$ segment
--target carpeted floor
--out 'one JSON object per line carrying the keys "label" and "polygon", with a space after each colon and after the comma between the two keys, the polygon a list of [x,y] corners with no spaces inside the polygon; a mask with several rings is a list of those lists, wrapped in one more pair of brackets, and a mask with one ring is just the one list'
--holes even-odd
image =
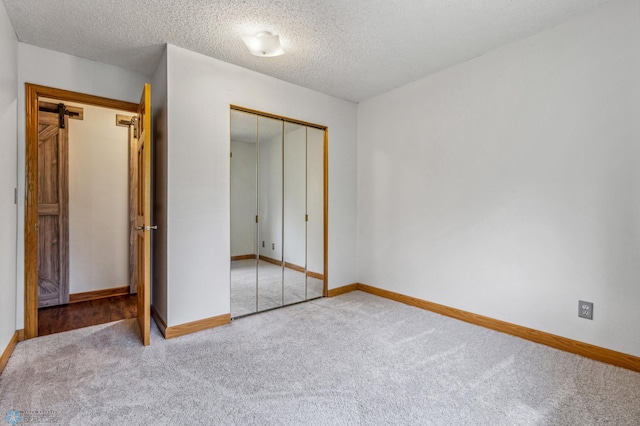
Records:
{"label": "carpeted floor", "polygon": [[640,374],[587,359],[360,292],[354,292],[333,298],[317,300],[236,320],[229,325],[165,341],[154,327],[150,347],[141,347],[133,319],[43,337],[19,343],[0,380],[0,415],[15,409],[26,415],[66,425],[243,425],[254,424],[357,425],[390,424],[475,425],[637,425],[640,421]]}
{"label": "carpeted floor", "polygon": [[[312,277],[307,276],[305,281],[305,273],[288,268],[283,268],[268,262],[260,260],[256,271],[256,260],[250,260],[231,261],[231,317],[237,317],[282,306],[296,303],[306,300],[322,297],[323,281]],[[256,273],[258,278],[258,288],[256,293]]]}

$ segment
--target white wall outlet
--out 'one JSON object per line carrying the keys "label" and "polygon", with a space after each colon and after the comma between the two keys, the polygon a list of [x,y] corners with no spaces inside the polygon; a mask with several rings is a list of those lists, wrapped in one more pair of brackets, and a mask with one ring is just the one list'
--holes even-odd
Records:
{"label": "white wall outlet", "polygon": [[593,303],[579,300],[579,308],[578,315],[579,317],[588,319],[592,320],[593,318]]}

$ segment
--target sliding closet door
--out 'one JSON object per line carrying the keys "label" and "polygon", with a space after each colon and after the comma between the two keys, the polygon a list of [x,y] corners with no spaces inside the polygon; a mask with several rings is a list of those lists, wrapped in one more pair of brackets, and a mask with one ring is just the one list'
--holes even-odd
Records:
{"label": "sliding closet door", "polygon": [[258,246],[259,253],[258,272],[258,311],[262,311],[275,308],[283,305],[283,220],[283,122],[280,120],[259,116],[258,121]]}
{"label": "sliding closet door", "polygon": [[324,280],[324,153],[325,131],[317,128],[307,127],[307,144],[306,167],[307,171],[306,202],[308,219],[307,226],[307,269],[306,273],[307,285],[306,300],[323,296]]}
{"label": "sliding closet door", "polygon": [[231,251],[231,316],[236,317],[257,312],[257,276],[258,238],[256,218],[257,214],[257,161],[258,157],[257,130],[257,115],[231,110]]}
{"label": "sliding closet door", "polygon": [[306,300],[306,281],[305,277],[306,263],[306,136],[307,130],[306,126],[285,122],[284,127],[285,131],[284,142],[284,256],[285,260],[284,279],[284,294],[285,304],[291,304]]}

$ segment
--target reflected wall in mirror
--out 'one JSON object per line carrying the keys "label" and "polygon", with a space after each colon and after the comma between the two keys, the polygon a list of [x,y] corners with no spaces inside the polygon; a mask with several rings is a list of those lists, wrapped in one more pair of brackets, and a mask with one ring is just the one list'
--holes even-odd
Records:
{"label": "reflected wall in mirror", "polygon": [[325,268],[324,249],[324,166],[324,153],[325,131],[315,128],[307,128],[307,210],[308,214],[307,231],[307,299],[321,297],[324,291],[324,272]]}
{"label": "reflected wall in mirror", "polygon": [[326,128],[232,106],[231,113],[231,314],[234,318],[324,296],[326,285],[325,247],[326,231],[326,155]]}
{"label": "reflected wall in mirror", "polygon": [[262,311],[275,308],[283,305],[282,263],[283,187],[282,183],[283,175],[282,164],[283,124],[281,120],[258,116],[258,248],[259,252],[258,271],[258,311]]}
{"label": "reflected wall in mirror", "polygon": [[257,240],[258,236],[256,223],[257,205],[257,127],[257,115],[231,110],[231,117],[231,204],[231,316],[240,316],[257,312]]}
{"label": "reflected wall in mirror", "polygon": [[306,300],[306,281],[305,277],[306,251],[306,126],[287,122],[283,124],[285,129],[284,148],[284,187],[285,203],[284,207],[285,247],[284,294],[286,303],[295,303]]}

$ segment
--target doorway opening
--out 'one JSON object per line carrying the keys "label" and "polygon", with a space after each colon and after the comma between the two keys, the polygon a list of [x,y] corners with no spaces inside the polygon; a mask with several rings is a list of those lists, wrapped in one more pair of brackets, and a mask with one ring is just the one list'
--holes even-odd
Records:
{"label": "doorway opening", "polygon": [[149,344],[149,232],[150,157],[149,86],[145,84],[141,104],[136,104],[35,85],[27,84],[26,110],[26,165],[27,185],[25,197],[25,338],[128,318],[138,318],[143,344]]}

